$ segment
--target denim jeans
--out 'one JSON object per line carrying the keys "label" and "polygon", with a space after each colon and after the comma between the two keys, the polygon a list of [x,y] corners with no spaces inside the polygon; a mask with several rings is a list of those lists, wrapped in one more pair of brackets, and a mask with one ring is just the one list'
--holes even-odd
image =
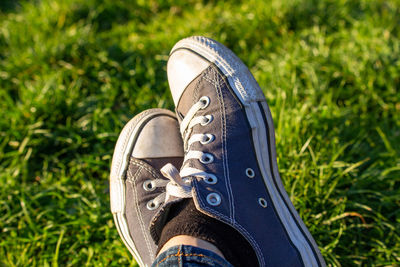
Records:
{"label": "denim jeans", "polygon": [[155,260],[152,265],[152,267],[167,267],[171,266],[186,267],[205,267],[209,266],[224,267],[233,267],[230,263],[215,253],[211,251],[204,249],[187,245],[178,245],[170,248],[159,255]]}

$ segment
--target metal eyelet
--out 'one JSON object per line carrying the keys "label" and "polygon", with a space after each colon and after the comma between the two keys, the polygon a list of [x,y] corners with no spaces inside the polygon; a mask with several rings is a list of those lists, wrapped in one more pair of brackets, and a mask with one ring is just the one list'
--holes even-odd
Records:
{"label": "metal eyelet", "polygon": [[203,180],[208,184],[216,184],[218,180],[216,176],[212,174],[208,174],[206,178]]}
{"label": "metal eyelet", "polygon": [[147,202],[146,206],[148,210],[154,210],[158,208],[160,204],[158,202],[154,202],[154,200],[149,200],[151,201]]}
{"label": "metal eyelet", "polygon": [[210,102],[210,101],[209,97],[205,96],[201,97],[199,101],[204,105],[200,108],[203,109],[204,109],[209,106]]}
{"label": "metal eyelet", "polygon": [[200,159],[199,159],[201,163],[206,164],[208,164],[214,161],[214,159],[213,155],[208,153],[204,153]]}
{"label": "metal eyelet", "polygon": [[143,183],[143,187],[145,191],[154,191],[156,188],[154,181],[150,180],[148,180]]}
{"label": "metal eyelet", "polygon": [[207,144],[211,143],[215,139],[214,135],[210,134],[205,134],[203,140],[200,141],[200,143],[204,145]]}
{"label": "metal eyelet", "polygon": [[216,193],[212,193],[208,194],[206,199],[208,203],[209,204],[213,206],[218,206],[221,202],[221,197]]}
{"label": "metal eyelet", "polygon": [[268,206],[267,201],[263,198],[259,198],[258,201],[261,207],[262,206],[264,208],[266,208]]}
{"label": "metal eyelet", "polygon": [[246,172],[246,175],[250,178],[254,178],[255,177],[255,173],[253,169],[249,168],[247,168],[245,172]]}
{"label": "metal eyelet", "polygon": [[208,124],[213,121],[213,116],[211,115],[207,115],[203,116],[207,119],[205,121],[200,123],[203,127],[204,126]]}

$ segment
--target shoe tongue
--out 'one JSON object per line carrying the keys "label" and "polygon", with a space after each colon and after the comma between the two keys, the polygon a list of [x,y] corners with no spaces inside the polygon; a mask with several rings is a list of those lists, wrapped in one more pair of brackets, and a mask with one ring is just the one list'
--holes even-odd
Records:
{"label": "shoe tongue", "polygon": [[[167,221],[169,213],[170,208],[175,204],[180,202],[184,200],[183,198],[179,198],[172,196],[170,196],[167,202],[163,204],[163,205],[155,215],[150,223],[150,233],[152,237],[156,244],[158,244],[162,231]],[[186,88],[183,93],[177,105],[176,110],[178,115],[178,119],[181,120],[185,117],[190,108],[196,103],[198,102],[201,96],[199,93],[199,88],[198,84],[200,79],[201,79],[202,75],[200,75],[192,81]],[[175,163],[170,161],[175,167],[180,167],[182,164],[183,158],[179,165]],[[165,162],[159,169],[165,165]]]}
{"label": "shoe tongue", "polygon": [[[163,228],[166,222],[168,215],[170,207],[175,203],[182,201],[182,198],[179,198],[171,196],[167,202],[163,204],[163,206],[159,209],[150,222],[149,229],[150,227],[150,233],[154,241],[157,243],[160,237]],[[164,166],[169,163],[170,163],[176,167],[182,166],[183,161],[183,157],[172,157],[167,158],[158,158],[140,159],[152,166],[158,171]]]}
{"label": "shoe tongue", "polygon": [[170,163],[176,167],[179,168],[183,163],[183,157],[169,157],[167,158],[152,158],[140,159],[148,164],[158,171],[160,171],[162,167],[169,163]]}

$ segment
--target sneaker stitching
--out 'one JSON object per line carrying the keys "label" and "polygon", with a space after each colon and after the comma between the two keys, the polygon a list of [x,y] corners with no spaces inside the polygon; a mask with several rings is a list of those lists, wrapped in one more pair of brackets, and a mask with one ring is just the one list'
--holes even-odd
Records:
{"label": "sneaker stitching", "polygon": [[191,253],[182,253],[179,248],[179,250],[176,254],[168,255],[161,260],[161,261],[157,263],[157,267],[158,266],[163,262],[169,258],[174,257],[178,257],[178,264],[180,264],[180,257],[183,256],[187,257],[192,256],[194,256],[206,258],[210,259],[216,262],[222,266],[230,266],[228,265],[227,265],[217,259],[210,256],[207,256],[203,254]]}
{"label": "sneaker stitching", "polygon": [[135,208],[139,218],[139,221],[142,232],[151,258],[154,258],[154,253],[151,247],[151,245],[147,235],[146,228],[142,217],[142,213],[140,211],[139,203],[138,198],[138,194],[136,186],[136,183],[131,181],[136,181],[143,168],[144,167],[139,167],[139,168],[136,172],[132,180],[129,180],[129,182],[131,185],[131,187],[134,192],[136,201],[134,201],[135,205]]}
{"label": "sneaker stitching", "polygon": [[200,84],[201,79],[199,79],[196,84],[194,91],[193,97],[192,100],[192,104],[196,103],[198,101],[199,97],[199,90],[200,86],[201,82]]}
{"label": "sneaker stitching", "polygon": [[178,256],[178,266],[181,266],[180,262],[181,256],[181,246],[179,246],[177,254]]}
{"label": "sneaker stitching", "polygon": [[[241,230],[244,235],[248,237],[249,241],[253,246],[260,258],[261,265],[264,266],[265,262],[260,248],[255,240],[245,228],[244,228],[235,220],[233,214],[230,218],[214,210],[207,207],[200,197],[198,198],[204,210],[208,211],[209,213],[218,215],[225,219],[226,221],[230,222],[232,226],[235,226]],[[220,82],[221,82],[227,86],[225,79],[218,79],[218,73],[214,69],[210,70],[211,74],[213,74],[213,80],[205,76],[201,77],[205,80],[209,82],[215,86],[216,90],[217,96],[223,105],[222,92]],[[227,153],[226,145],[223,145],[226,154],[223,154],[224,175],[226,183],[229,183],[229,187],[227,184],[228,193],[228,197],[233,197],[233,193],[229,182],[226,176],[225,171],[225,167],[228,168],[227,164],[228,164],[226,157]],[[225,128],[222,135],[226,143],[226,135],[223,134],[227,132]],[[234,208],[233,200],[229,209]],[[197,184],[195,182],[196,191],[199,192]],[[221,124],[223,127],[223,118],[221,115]],[[220,111],[222,116],[222,109],[220,104]],[[224,160],[226,158],[226,166]],[[233,213],[231,210],[231,215]]]}
{"label": "sneaker stitching", "polygon": [[135,159],[136,158],[131,158],[131,164],[136,165],[140,167],[141,167],[147,171],[152,175],[155,177],[153,178],[161,178],[159,174],[152,169],[147,164]]}
{"label": "sneaker stitching", "polygon": [[221,133],[222,143],[222,159],[224,174],[226,189],[228,190],[228,194],[230,214],[230,219],[233,224],[234,220],[234,200],[229,175],[229,169],[227,156],[228,156],[226,144],[226,117],[224,104],[222,92],[218,73],[213,69],[213,77],[215,81],[216,86],[215,86],[219,104],[221,116],[221,129],[222,135]]}
{"label": "sneaker stitching", "polygon": [[[230,224],[233,228],[237,227],[238,228],[243,232],[241,233],[250,239],[248,241],[252,244],[254,249],[256,250],[256,254],[258,254],[260,259],[261,266],[265,266],[265,261],[263,255],[259,246],[257,242],[251,235],[248,231],[237,222],[236,221],[232,224]],[[226,223],[227,221],[228,225],[231,220],[230,219],[230,218],[219,212],[215,210],[208,208],[200,197],[196,198],[200,203],[200,207],[201,206],[203,210],[207,211],[211,217],[213,217],[217,219],[220,219],[217,216],[218,216],[222,217]],[[198,186],[197,183],[194,183],[196,193],[200,191]],[[212,216],[213,215],[218,215],[216,216]]]}
{"label": "sneaker stitching", "polygon": [[212,75],[216,73],[214,69],[211,67],[208,69],[207,69],[202,78],[210,83],[215,86],[217,86],[217,81],[216,79],[212,79],[208,78],[208,74]]}

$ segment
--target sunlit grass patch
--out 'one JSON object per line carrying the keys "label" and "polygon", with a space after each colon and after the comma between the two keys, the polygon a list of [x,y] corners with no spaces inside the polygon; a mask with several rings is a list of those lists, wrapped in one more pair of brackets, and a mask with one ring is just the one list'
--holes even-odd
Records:
{"label": "sunlit grass patch", "polygon": [[138,112],[153,107],[173,108],[165,71],[169,51],[179,39],[196,34],[211,37],[230,47],[249,67],[263,89],[271,109],[275,125],[279,168],[286,188],[294,204],[316,240],[328,264],[335,266],[395,266],[400,261],[399,218],[400,149],[400,44],[399,23],[400,3],[396,1],[291,1],[113,1],[44,0],[40,1],[3,1],[0,5],[0,188],[0,263],[7,266],[136,265],[120,240],[109,209],[108,175],[114,144],[123,125]]}

